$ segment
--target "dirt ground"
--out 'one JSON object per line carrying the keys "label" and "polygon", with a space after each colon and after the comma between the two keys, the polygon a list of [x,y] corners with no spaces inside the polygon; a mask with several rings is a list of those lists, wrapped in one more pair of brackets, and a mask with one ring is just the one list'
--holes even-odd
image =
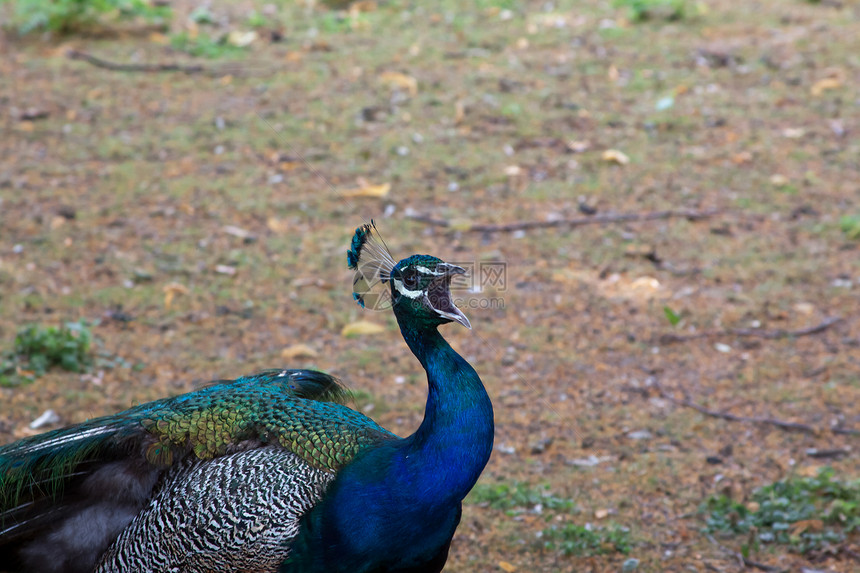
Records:
{"label": "dirt ground", "polygon": [[[93,322],[98,364],[85,375],[54,370],[29,385],[0,389],[0,443],[35,433],[28,424],[49,408],[67,424],[268,367],[314,367],[335,373],[356,391],[357,406],[401,436],[418,427],[426,393],[423,371],[404,345],[390,313],[363,311],[353,302],[345,254],[354,227],[374,218],[396,259],[419,251],[476,268],[474,288],[457,292],[474,330],[448,326],[443,333],[479,371],[496,406],[496,449],[480,484],[524,483],[573,502],[572,509],[507,511],[468,500],[446,571],[619,571],[633,557],[640,571],[738,571],[741,539],[708,537],[698,505],[720,492],[744,502],[756,487],[830,465],[842,480],[860,479],[858,436],[838,430],[860,430],[860,11],[855,2],[785,0],[688,2],[682,18],[632,21],[630,11],[609,2],[483,2],[364,2],[348,13],[303,3],[211,2],[214,24],[190,23],[194,3],[175,2],[168,30],[126,26],[120,33],[20,38],[7,31],[0,42],[0,342],[9,350],[19,326],[84,319]],[[549,525],[568,523],[629,527],[631,552],[577,557],[545,546],[537,534]],[[777,571],[857,571],[857,533],[837,551],[812,560],[784,546],[764,545],[748,559]],[[200,66],[180,71],[110,70],[96,63]],[[344,336],[343,328],[361,319],[380,324],[382,333]],[[530,223],[513,229],[481,229],[475,225]],[[208,47],[208,57],[191,55],[188,45]],[[75,50],[102,60],[72,59]],[[229,34],[226,45],[203,41]]]}

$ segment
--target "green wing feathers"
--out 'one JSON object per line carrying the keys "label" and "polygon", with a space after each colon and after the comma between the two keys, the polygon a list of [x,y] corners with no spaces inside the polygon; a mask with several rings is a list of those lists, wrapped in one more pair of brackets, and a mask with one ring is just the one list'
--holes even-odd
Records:
{"label": "green wing feathers", "polygon": [[133,456],[142,456],[150,465],[166,467],[190,454],[206,459],[265,444],[278,444],[300,456],[320,470],[335,471],[347,463],[363,448],[395,436],[365,416],[341,405],[349,394],[334,377],[320,372],[305,370],[268,370],[232,381],[220,381],[194,392],[141,405],[114,415],[93,419],[78,425],[27,438],[0,448],[0,515],[26,500],[56,494],[66,481],[86,472],[86,466]]}
{"label": "green wing feathers", "polygon": [[223,383],[149,407],[139,416],[140,424],[153,439],[145,451],[148,462],[159,465],[170,465],[177,453],[184,455],[190,447],[198,458],[208,459],[258,443],[276,443],[297,454],[319,469],[335,471],[354,457],[361,448],[392,435],[370,419],[341,405],[347,394],[334,378],[321,373],[301,370],[270,370],[231,382]]}

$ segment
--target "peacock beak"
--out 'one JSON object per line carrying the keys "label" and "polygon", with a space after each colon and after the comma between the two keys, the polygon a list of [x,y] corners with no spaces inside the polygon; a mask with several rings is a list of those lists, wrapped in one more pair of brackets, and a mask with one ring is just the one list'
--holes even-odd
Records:
{"label": "peacock beak", "polygon": [[443,273],[430,284],[427,293],[430,305],[440,316],[459,323],[469,329],[471,329],[471,324],[467,317],[456,306],[451,299],[450,286],[452,276],[466,274],[466,270],[461,267],[447,263],[439,263],[436,268],[437,273]]}

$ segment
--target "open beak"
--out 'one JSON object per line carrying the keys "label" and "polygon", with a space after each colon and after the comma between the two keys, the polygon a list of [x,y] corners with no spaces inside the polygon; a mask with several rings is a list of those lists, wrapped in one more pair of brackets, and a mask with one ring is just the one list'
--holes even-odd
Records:
{"label": "open beak", "polygon": [[441,263],[436,266],[436,271],[443,273],[431,283],[427,293],[430,306],[441,316],[448,319],[459,323],[469,329],[471,329],[471,325],[468,319],[452,302],[450,291],[450,286],[451,280],[454,275],[466,274],[466,270],[461,267],[445,263]]}

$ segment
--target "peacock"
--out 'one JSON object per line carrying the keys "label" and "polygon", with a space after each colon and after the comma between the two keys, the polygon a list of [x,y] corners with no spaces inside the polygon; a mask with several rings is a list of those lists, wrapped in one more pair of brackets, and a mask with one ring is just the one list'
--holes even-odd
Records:
{"label": "peacock", "polygon": [[[212,384],[192,392],[139,405],[131,409],[0,446],[0,571],[79,572],[137,572],[426,573],[442,571],[461,512],[462,502],[487,464],[492,450],[494,428],[492,404],[476,370],[445,341],[437,327],[453,321],[471,329],[468,318],[453,304],[449,284],[464,269],[429,255],[414,255],[395,263],[373,222],[357,228],[347,254],[349,267],[357,272],[353,296],[361,306],[391,306],[405,342],[426,372],[429,387],[424,419],[415,433],[402,439],[343,403],[348,393],[335,377],[313,370],[277,369]],[[386,295],[370,301],[374,284]]]}

